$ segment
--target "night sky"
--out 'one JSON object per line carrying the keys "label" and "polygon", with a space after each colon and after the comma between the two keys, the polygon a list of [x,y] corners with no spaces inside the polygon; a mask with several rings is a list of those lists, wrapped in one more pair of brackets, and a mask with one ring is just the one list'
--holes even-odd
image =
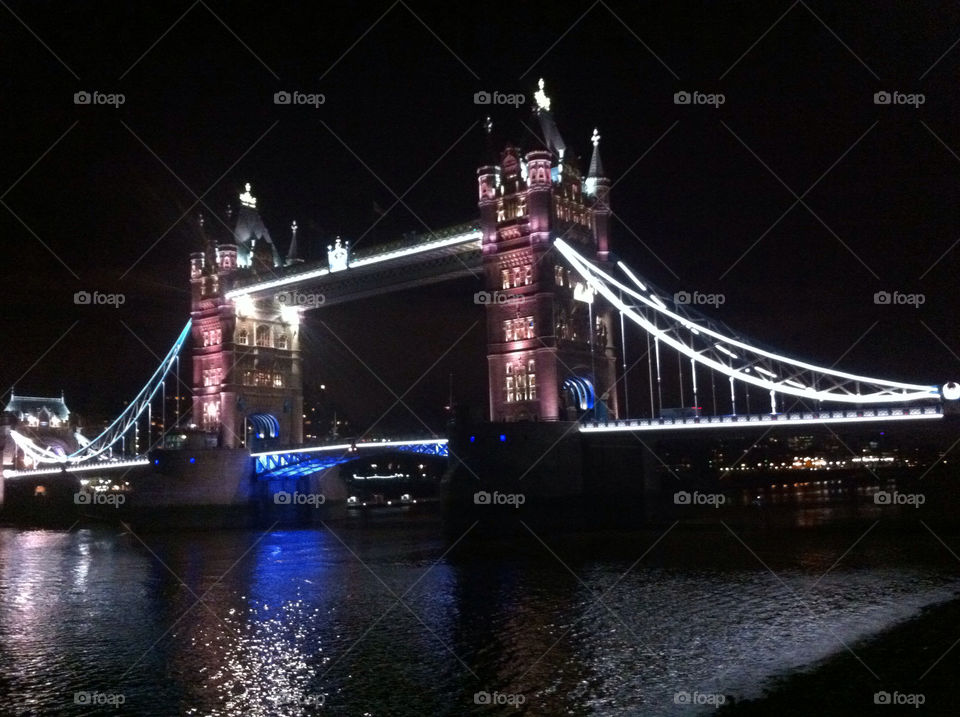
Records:
{"label": "night sky", "polygon": [[[954,316],[960,233],[960,137],[959,133],[960,6],[882,2],[830,4],[814,0],[806,3],[677,3],[570,6],[556,3],[340,4],[278,9],[264,3],[12,3],[0,12],[0,51],[4,56],[0,183],[4,320],[0,386],[31,395],[64,392],[74,412],[111,415],[143,384],[189,315],[188,253],[198,249],[197,213],[221,213],[249,180],[276,243],[285,252],[294,218],[307,254],[319,257],[336,233],[366,246],[476,218],[476,167],[490,160],[481,120],[491,113],[498,142],[533,143],[532,93],[542,75],[568,149],[589,162],[589,135],[599,126],[604,165],[613,182],[613,250],[662,289],[723,293],[726,303],[711,314],[761,343],[814,362],[889,379],[936,383],[960,378],[960,342]],[[363,428],[387,411],[397,396],[422,378],[403,400],[432,427],[440,427],[451,371],[458,400],[484,406],[487,398],[482,309],[471,302],[481,284],[468,280],[313,313],[305,326],[307,390],[326,383],[331,401]],[[475,106],[477,90],[523,93],[531,99],[521,108]],[[125,293],[123,308],[74,306],[77,290]],[[278,90],[325,94],[321,108],[274,105]],[[122,107],[74,105],[74,92],[124,93]],[[674,105],[674,92],[723,93],[721,107]],[[412,432],[423,426],[404,409],[396,408],[377,429]],[[880,290],[924,294],[921,307],[874,304]],[[923,106],[874,104],[877,91],[924,94]],[[396,199],[404,199],[370,232],[370,226]]]}

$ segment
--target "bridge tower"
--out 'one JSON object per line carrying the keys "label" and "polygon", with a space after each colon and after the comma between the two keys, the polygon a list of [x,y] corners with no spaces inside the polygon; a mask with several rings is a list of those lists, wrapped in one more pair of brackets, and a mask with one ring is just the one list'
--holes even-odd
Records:
{"label": "bridge tower", "polygon": [[608,260],[609,180],[604,177],[599,152],[599,135],[594,131],[591,167],[586,178],[566,154],[566,147],[555,124],[541,79],[535,98],[545,146],[525,153],[508,143],[497,164],[478,168],[479,204],[484,269],[485,273],[490,417],[492,421],[542,420],[574,420],[588,414],[603,419],[617,417],[616,358],[613,346],[614,328],[610,309],[602,308],[586,285],[579,282],[552,245],[559,237],[602,262]]}
{"label": "bridge tower", "polygon": [[[206,431],[217,433],[219,446],[234,448],[244,445],[296,445],[303,442],[303,405],[298,310],[283,295],[255,300],[247,295],[228,300],[225,295],[238,282],[255,278],[269,278],[282,261],[258,213],[249,183],[242,194],[233,229],[228,231],[224,221],[199,219],[205,250],[190,255],[190,281],[191,285],[193,422]],[[232,210],[228,210],[227,221],[234,219]]]}

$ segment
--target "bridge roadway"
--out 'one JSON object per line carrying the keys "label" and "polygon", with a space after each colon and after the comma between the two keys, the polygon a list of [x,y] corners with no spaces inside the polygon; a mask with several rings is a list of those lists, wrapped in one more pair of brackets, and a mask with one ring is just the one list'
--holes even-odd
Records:
{"label": "bridge roadway", "polygon": [[[269,278],[260,277],[240,280],[225,294],[230,299],[245,295],[259,300],[287,292],[317,293],[323,295],[322,305],[332,305],[415,287],[470,276],[480,277],[482,272],[481,234],[478,223],[453,226],[428,235],[418,235],[410,240],[372,247],[369,251],[350,254],[347,268],[333,268],[325,261],[290,266],[275,270],[275,274]],[[315,304],[308,304],[305,308],[314,308]]]}
{"label": "bridge roadway", "polygon": [[801,426],[823,426],[842,425],[865,426],[872,424],[939,422],[944,418],[942,406],[927,406],[863,408],[852,410],[799,411],[773,414],[747,414],[677,418],[631,419],[606,422],[586,422],[579,429],[581,433],[595,434],[647,432],[670,433],[713,431],[735,428],[789,429]]}

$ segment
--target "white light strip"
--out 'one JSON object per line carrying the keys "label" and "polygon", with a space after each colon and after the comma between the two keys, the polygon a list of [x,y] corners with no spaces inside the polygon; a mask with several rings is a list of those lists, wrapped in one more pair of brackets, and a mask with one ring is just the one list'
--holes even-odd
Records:
{"label": "white light strip", "polygon": [[734,359],[738,359],[738,356],[718,342],[715,346],[715,348],[725,354]]}
{"label": "white light strip", "polygon": [[[851,396],[850,402],[891,401],[895,399],[902,400],[931,399],[940,397],[939,389],[935,386],[918,385],[866,377],[816,366],[757,348],[703,326],[700,330],[714,338],[734,345],[745,350],[782,362],[805,369],[850,380],[859,381],[905,390],[916,391],[913,395],[905,394],[901,396]],[[608,282],[663,314],[678,322],[689,321],[683,317],[659,306],[659,299],[655,302],[618,281],[602,270],[590,264],[577,253],[572,247],[561,239],[557,239],[554,244],[568,260],[577,267],[580,274],[596,286],[597,280],[593,275],[601,276]],[[614,295],[605,287],[601,291],[612,303],[626,313],[633,314],[632,310],[619,300],[610,298]],[[848,400],[821,390],[816,396],[806,395],[831,400]],[[664,334],[645,321],[652,333]],[[729,374],[722,365],[712,362],[713,366]],[[768,389],[774,386],[763,382],[756,384]],[[666,336],[664,341],[677,348]],[[738,374],[738,378],[749,378]],[[643,324],[634,317],[635,322]]]}
{"label": "white light strip", "polygon": [[[468,243],[474,241],[479,242],[483,234],[477,230],[414,246],[403,249],[399,249],[355,260],[349,261],[348,268],[357,268],[371,265],[433,250]],[[227,292],[225,296],[229,300],[246,293],[261,293],[265,291],[322,277],[331,273],[327,267],[250,285]]]}
{"label": "white light strip", "polygon": [[782,383],[798,388],[803,389],[807,388],[804,385],[791,379],[785,379]]}
{"label": "white light strip", "polygon": [[[113,462],[107,461],[81,466],[64,466],[67,473],[112,469],[137,466],[150,464],[149,459],[138,459],[134,460]],[[58,474],[63,472],[64,468],[48,468],[32,470],[17,470],[5,469],[2,475],[6,478],[29,477],[27,476]]]}
{"label": "white light strip", "polygon": [[[589,264],[563,240],[557,239],[555,245],[581,275],[612,304],[645,330],[676,350],[724,374],[768,390],[774,389],[782,393],[806,398],[851,403],[889,403],[895,400],[904,401],[939,398],[939,391],[936,387],[916,386],[917,393],[894,396],[882,393],[861,395],[837,394],[808,388],[804,389],[787,388],[780,384],[745,374],[693,350],[653,324],[622,301],[617,296],[606,284],[595,277],[594,272],[603,276],[646,303],[652,303]],[[679,322],[687,320],[668,311],[660,311]],[[731,341],[714,331],[704,328],[705,332],[724,340]],[[747,349],[761,353],[765,353],[738,342],[733,342]],[[876,383],[891,384],[871,379],[862,379]],[[901,388],[912,384],[895,384]],[[823,371],[814,366],[812,370]]]}
{"label": "white light strip", "polygon": [[[378,442],[374,441],[364,442],[355,444],[357,449],[403,446],[418,445],[446,445],[449,439],[443,438],[423,440],[407,440],[385,441]],[[271,452],[252,453],[251,456],[255,458],[287,454],[336,451],[349,450],[353,444],[336,444],[338,445],[310,447],[297,449],[289,449]]]}
{"label": "white light strip", "polygon": [[765,369],[761,367],[754,367],[756,371],[771,378],[777,379],[776,374]]}
{"label": "white light strip", "polygon": [[618,261],[617,266],[643,291],[647,291],[646,285],[638,279],[622,261]]}
{"label": "white light strip", "polygon": [[851,417],[808,419],[791,419],[783,418],[764,420],[755,419],[746,421],[711,422],[701,419],[700,423],[660,423],[633,426],[627,425],[584,425],[579,428],[579,432],[592,433],[683,430],[697,429],[734,428],[748,426],[762,427],[831,424],[847,424],[921,420],[931,420],[943,418],[942,414],[931,414]]}

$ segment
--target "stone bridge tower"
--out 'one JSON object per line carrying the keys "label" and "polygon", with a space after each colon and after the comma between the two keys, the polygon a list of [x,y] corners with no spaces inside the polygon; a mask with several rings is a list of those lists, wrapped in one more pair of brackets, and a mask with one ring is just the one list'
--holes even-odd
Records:
{"label": "stone bridge tower", "polygon": [[566,152],[566,147],[555,124],[541,79],[535,106],[546,147],[524,153],[508,143],[497,165],[478,168],[480,222],[485,273],[490,417],[491,421],[544,420],[575,420],[584,416],[617,417],[616,358],[613,347],[614,327],[611,309],[600,306],[589,289],[553,248],[555,238],[562,238],[587,256],[603,262],[608,260],[609,180],[604,177],[599,152],[599,135],[594,131],[592,160],[586,179]]}
{"label": "stone bridge tower", "polygon": [[247,183],[235,218],[232,210],[228,210],[227,221],[199,219],[205,250],[190,255],[193,421],[200,429],[217,434],[219,445],[229,448],[292,445],[303,443],[303,412],[299,312],[276,296],[256,300],[244,294],[228,300],[227,292],[248,279],[270,277],[280,265],[280,257],[261,219]]}

